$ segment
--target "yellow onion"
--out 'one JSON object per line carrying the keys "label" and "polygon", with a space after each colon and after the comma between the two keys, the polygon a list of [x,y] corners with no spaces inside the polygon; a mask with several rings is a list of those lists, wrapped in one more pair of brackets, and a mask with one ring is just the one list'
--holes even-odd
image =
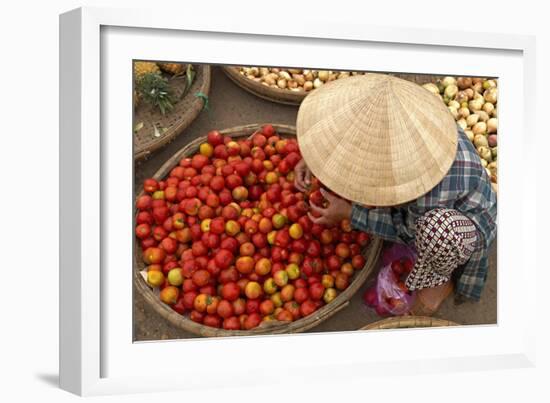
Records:
{"label": "yellow onion", "polygon": [[447,105],[450,107],[452,107],[458,110],[460,107],[460,103],[458,103],[458,102],[454,100],[450,100]]}
{"label": "yellow onion", "polygon": [[434,94],[439,95],[439,93],[440,93],[438,88],[435,84],[431,83],[428,83],[423,85],[423,88],[427,89],[429,91]]}
{"label": "yellow onion", "polygon": [[483,101],[482,101],[479,99],[475,100],[473,100],[469,101],[468,105],[469,109],[473,112],[481,110],[482,104],[483,106]]}
{"label": "yellow onion", "polygon": [[473,142],[476,148],[483,147],[488,147],[488,142],[487,138],[484,135],[478,134],[476,136],[474,131],[474,137]]}
{"label": "yellow onion", "polygon": [[470,114],[470,110],[466,107],[460,107],[458,110],[458,115],[462,118],[467,118]]}
{"label": "yellow onion", "polygon": [[474,140],[474,135],[472,131],[470,130],[466,130],[464,131],[469,140],[473,142]]}
{"label": "yellow onion", "polygon": [[270,73],[263,77],[264,81],[270,85],[276,84],[278,77],[279,76],[275,73]]}
{"label": "yellow onion", "polygon": [[459,77],[457,80],[457,85],[460,90],[463,90],[472,86],[472,79],[469,77]]}
{"label": "yellow onion", "polygon": [[323,81],[322,81],[318,78],[316,78],[313,82],[313,86],[314,88],[318,88],[323,85]]}
{"label": "yellow onion", "polygon": [[292,79],[291,78],[290,74],[286,71],[283,70],[278,73],[279,74],[279,78],[287,80],[287,81]]}
{"label": "yellow onion", "polygon": [[455,97],[458,92],[458,88],[456,85],[452,84],[451,84],[447,86],[446,85],[444,92],[444,96],[450,99],[452,99]]}
{"label": "yellow onion", "polygon": [[484,146],[482,146],[477,148],[478,153],[482,159],[486,160],[487,162],[491,162],[492,160],[492,156],[491,152],[489,148]]}
{"label": "yellow onion", "polygon": [[313,88],[313,82],[311,81],[305,81],[305,82],[303,86],[304,90],[307,91],[311,91]]}
{"label": "yellow onion", "polygon": [[495,134],[492,134],[487,137],[489,147],[496,147],[498,143],[497,137],[499,137]]}
{"label": "yellow onion", "polygon": [[474,86],[472,87],[475,93],[481,93],[483,91],[482,84],[481,82],[478,82],[472,85]]}
{"label": "yellow onion", "polygon": [[305,79],[303,75],[302,74],[294,73],[293,75],[292,73],[292,78],[299,84],[297,85],[303,86],[305,82]]}
{"label": "yellow onion", "polygon": [[322,81],[327,81],[329,78],[329,71],[324,70],[320,70],[318,73],[318,78]]}
{"label": "yellow onion", "polygon": [[447,87],[451,85],[455,85],[456,87],[456,80],[454,77],[448,76],[446,78],[445,76],[441,83],[445,87]]}
{"label": "yellow onion", "polygon": [[455,120],[458,119],[458,110],[454,107],[449,106],[448,109],[452,115]]}
{"label": "yellow onion", "polygon": [[483,96],[483,95],[477,92],[475,92],[474,95],[473,99],[476,100],[481,100],[483,104],[484,102],[485,104],[485,100]]}
{"label": "yellow onion", "polygon": [[485,80],[482,85],[483,89],[487,90],[487,89],[496,87],[497,85],[495,81],[493,80]]}
{"label": "yellow onion", "polygon": [[497,159],[497,155],[498,155],[497,151],[498,147],[496,146],[494,147],[492,147],[491,150],[492,155],[493,159]]}
{"label": "yellow onion", "polygon": [[479,121],[483,122],[487,122],[489,120],[489,116],[485,111],[481,110],[480,110],[476,112],[479,116]]}
{"label": "yellow onion", "polygon": [[302,72],[302,70],[300,69],[288,69],[288,72],[291,74],[301,74]]}
{"label": "yellow onion", "polygon": [[464,131],[467,127],[466,120],[463,118],[460,119],[456,121],[458,122],[456,122],[458,126],[462,128]]}
{"label": "yellow onion", "polygon": [[495,107],[495,108],[492,113],[493,118],[494,117],[498,117],[498,107]]}
{"label": "yellow onion", "polygon": [[487,132],[490,133],[494,133],[497,131],[498,123],[498,119],[496,118],[489,118],[487,122]]}
{"label": "yellow onion", "polygon": [[466,102],[470,99],[469,98],[465,91],[459,91],[456,96],[455,99],[458,103],[463,104],[461,103]]}
{"label": "yellow onion", "polygon": [[472,77],[472,84],[475,85],[478,83],[483,83],[483,78],[478,77],[474,77],[473,79]]}
{"label": "yellow onion", "polygon": [[339,79],[343,78],[346,78],[350,76],[350,73],[348,72],[341,72],[339,73],[337,78]]}
{"label": "yellow onion", "polygon": [[494,161],[490,163],[489,163],[487,167],[491,172],[493,175],[497,175],[497,171],[498,167],[497,168],[497,163],[498,162]]}
{"label": "yellow onion", "polygon": [[472,99],[474,95],[474,90],[472,88],[468,88],[464,90],[464,92],[468,97],[468,99]]}
{"label": "yellow onion", "polygon": [[294,80],[292,79],[287,81],[287,88],[292,89],[296,89],[298,87],[298,83]]}
{"label": "yellow onion", "polygon": [[489,102],[493,104],[497,103],[498,93],[498,88],[494,87],[486,90],[483,95],[486,102]]}
{"label": "yellow onion", "polygon": [[466,120],[468,127],[471,127],[476,124],[479,120],[479,115],[475,113],[471,114],[466,118]]}
{"label": "yellow onion", "polygon": [[284,78],[279,78],[281,79],[277,80],[277,86],[282,89],[285,89],[287,86],[287,80]]}
{"label": "yellow onion", "polygon": [[485,122],[477,122],[472,128],[473,133],[475,134],[479,134],[486,133],[487,129],[487,126]]}
{"label": "yellow onion", "polygon": [[490,115],[491,115],[494,110],[495,109],[494,104],[490,103],[491,102],[487,102],[483,104],[482,109],[485,112]]}
{"label": "yellow onion", "polygon": [[480,161],[481,161],[481,165],[485,168],[488,166],[488,162],[485,159],[481,158]]}

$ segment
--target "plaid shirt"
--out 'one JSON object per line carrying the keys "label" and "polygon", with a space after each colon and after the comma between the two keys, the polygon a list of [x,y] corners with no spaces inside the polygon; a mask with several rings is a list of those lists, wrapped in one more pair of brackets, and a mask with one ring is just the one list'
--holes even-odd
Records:
{"label": "plaid shirt", "polygon": [[428,211],[436,208],[445,208],[456,209],[471,220],[477,227],[480,237],[475,251],[469,261],[465,264],[458,280],[456,290],[459,295],[475,300],[479,300],[486,280],[488,269],[488,250],[490,244],[496,236],[496,221],[497,211],[496,196],[491,186],[490,179],[480,160],[474,146],[459,127],[458,132],[459,138],[457,152],[454,162],[446,176],[430,192],[411,202],[394,207],[374,208],[370,209],[354,203],[352,207],[352,227],[379,236],[384,239],[394,242],[413,244],[415,237],[415,223],[418,218]]}

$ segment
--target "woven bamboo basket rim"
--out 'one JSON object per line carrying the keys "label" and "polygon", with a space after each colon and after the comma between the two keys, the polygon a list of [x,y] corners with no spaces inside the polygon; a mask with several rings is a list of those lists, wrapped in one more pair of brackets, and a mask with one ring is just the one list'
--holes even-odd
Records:
{"label": "woven bamboo basket rim", "polygon": [[397,316],[388,318],[372,323],[361,328],[360,330],[369,330],[392,329],[408,328],[431,327],[436,327],[459,326],[459,324],[451,321],[433,317],[421,316]]}
{"label": "woven bamboo basket rim", "polygon": [[[366,259],[365,266],[355,274],[349,286],[344,290],[332,301],[308,316],[292,322],[272,321],[263,323],[258,327],[251,330],[228,330],[206,326],[195,322],[185,316],[179,314],[167,305],[161,302],[144,280],[139,271],[145,267],[141,259],[140,247],[135,238],[134,243],[134,282],[137,290],[157,313],[175,326],[196,335],[211,337],[298,333],[311,329],[349,305],[349,301],[366,280],[378,261],[383,242],[380,238],[373,237],[363,254]],[[206,137],[201,137],[194,140],[174,154],[170,159],[163,164],[153,177],[158,180],[164,178],[181,159],[196,152],[200,144],[206,141]],[[243,126],[239,126],[219,131],[220,133],[230,135],[235,138],[248,137],[262,127],[264,124],[250,124]],[[277,133],[283,137],[295,137],[295,126],[272,124]],[[135,199],[139,198],[144,192],[140,192]]]}
{"label": "woven bamboo basket rim", "polygon": [[251,93],[261,98],[274,102],[287,105],[292,105],[296,106],[299,105],[308,93],[304,91],[298,92],[278,88],[268,87],[260,83],[247,78],[240,73],[237,67],[231,66],[223,66],[222,69],[227,76],[238,86]]}
{"label": "woven bamboo basket rim", "polygon": [[[192,66],[195,68],[196,76],[187,94],[174,105],[174,109],[163,116],[158,110],[153,108],[149,105],[144,105],[143,101],[139,104],[134,113],[134,126],[142,121],[143,127],[138,132],[133,134],[134,148],[134,159],[140,160],[148,157],[151,153],[164,146],[173,140],[187,128],[197,117],[203,108],[205,101],[200,97],[195,96],[198,93],[202,93],[207,96],[210,90],[211,80],[211,67],[208,65],[195,65]],[[186,81],[185,76],[169,81],[171,87],[177,92],[182,91],[185,86]],[[154,137],[154,124],[160,132],[160,137]],[[162,133],[162,128],[168,129]]]}

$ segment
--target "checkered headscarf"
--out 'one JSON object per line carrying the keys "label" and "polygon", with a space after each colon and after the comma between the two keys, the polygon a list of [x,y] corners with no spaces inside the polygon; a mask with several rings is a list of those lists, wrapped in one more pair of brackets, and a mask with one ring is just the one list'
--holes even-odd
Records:
{"label": "checkered headscarf", "polygon": [[467,262],[474,251],[478,240],[477,230],[472,221],[456,210],[448,209],[433,209],[416,220],[416,235],[415,240],[418,257],[413,268],[406,281],[406,286],[411,290],[434,287],[444,284],[450,280],[452,272],[459,266]]}

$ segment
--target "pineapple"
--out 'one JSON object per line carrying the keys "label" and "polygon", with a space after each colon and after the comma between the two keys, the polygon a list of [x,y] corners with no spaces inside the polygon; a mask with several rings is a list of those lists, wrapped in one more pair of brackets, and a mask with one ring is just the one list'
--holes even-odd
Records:
{"label": "pineapple", "polygon": [[175,101],[174,95],[172,90],[168,84],[168,80],[162,76],[159,72],[155,73],[145,73],[137,83],[137,92],[140,98],[153,106],[158,108],[163,115],[167,112],[173,109],[173,105]]}
{"label": "pineapple", "polygon": [[157,64],[153,62],[134,62],[134,71],[135,81],[138,82],[147,74],[150,73],[160,73],[160,70]]}
{"label": "pineapple", "polygon": [[182,74],[185,70],[185,65],[180,63],[159,63],[159,65],[160,69],[170,74],[174,75],[178,75]]}

